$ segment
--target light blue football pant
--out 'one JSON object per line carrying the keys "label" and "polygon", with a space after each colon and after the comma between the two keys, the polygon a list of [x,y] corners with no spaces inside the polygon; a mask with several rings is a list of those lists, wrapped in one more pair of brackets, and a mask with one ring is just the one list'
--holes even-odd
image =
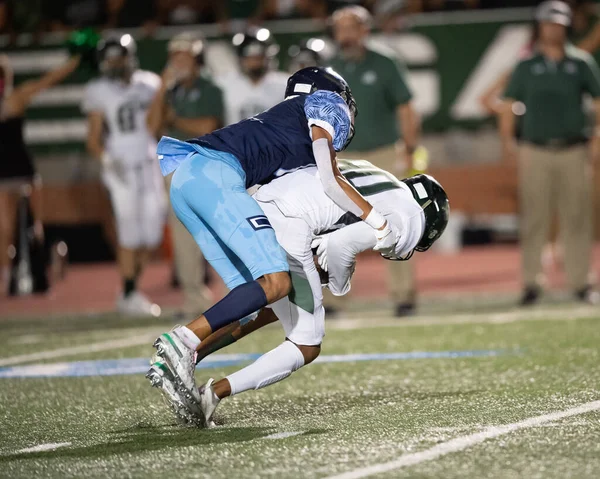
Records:
{"label": "light blue football pant", "polygon": [[245,173],[236,157],[231,154],[194,145],[194,152],[188,154],[184,160],[180,162],[172,178],[170,194],[171,202],[176,215],[192,235],[205,257],[221,277],[229,289],[271,273],[289,271],[286,255],[278,243],[274,231],[257,202],[246,192],[245,181]]}

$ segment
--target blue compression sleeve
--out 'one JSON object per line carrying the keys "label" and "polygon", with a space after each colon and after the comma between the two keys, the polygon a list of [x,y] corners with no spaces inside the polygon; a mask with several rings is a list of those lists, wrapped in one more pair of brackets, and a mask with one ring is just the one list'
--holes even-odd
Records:
{"label": "blue compression sleeve", "polygon": [[243,318],[259,310],[267,305],[267,299],[264,291],[260,284],[256,281],[252,281],[241,285],[230,291],[228,295],[204,313],[205,316],[213,332],[219,329]]}

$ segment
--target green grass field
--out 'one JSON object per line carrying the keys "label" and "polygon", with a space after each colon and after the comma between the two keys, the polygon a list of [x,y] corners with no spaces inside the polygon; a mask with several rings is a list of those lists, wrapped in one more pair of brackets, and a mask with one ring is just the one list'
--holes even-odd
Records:
{"label": "green grass field", "polygon": [[[421,359],[395,359],[312,364],[271,388],[246,393],[224,401],[218,411],[219,428],[206,430],[178,427],[158,392],[150,388],[142,373],[83,377],[5,377],[31,374],[79,370],[80,366],[65,363],[150,357],[152,337],[172,326],[167,321],[123,320],[114,317],[8,320],[0,322],[0,477],[59,477],[229,478],[234,477],[321,478],[369,467],[351,478],[377,472],[376,466],[395,461],[375,477],[402,478],[596,478],[600,469],[600,402],[600,325],[592,309],[561,306],[527,312],[453,315],[398,321],[361,312],[351,321],[330,321],[322,355],[375,354],[423,352]],[[228,348],[222,353],[259,353],[277,345],[283,336],[276,324]],[[197,370],[197,382],[220,377],[242,366],[217,367]],[[529,418],[570,410],[566,417],[520,423]],[[53,450],[26,452],[29,447],[62,443]],[[502,425],[520,424],[513,432],[500,433]],[[483,356],[461,357],[461,352],[484,351]],[[449,350],[458,357],[434,357]],[[491,434],[486,441],[475,434]],[[589,410],[574,410],[588,404]]]}

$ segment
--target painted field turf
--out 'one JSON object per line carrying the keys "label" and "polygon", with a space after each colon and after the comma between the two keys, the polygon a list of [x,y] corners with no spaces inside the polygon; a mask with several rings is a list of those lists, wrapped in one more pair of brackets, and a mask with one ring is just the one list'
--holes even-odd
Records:
{"label": "painted field turf", "polygon": [[[330,323],[322,355],[344,357],[344,362],[326,362],[305,367],[286,381],[265,390],[249,392],[223,402],[218,413],[219,428],[210,431],[177,427],[156,390],[152,390],[142,374],[103,376],[28,378],[0,378],[0,477],[104,477],[190,478],[271,477],[283,478],[366,477],[384,464],[397,464],[403,456],[412,458],[410,464],[388,470],[373,477],[448,478],[595,478],[600,468],[600,322],[591,311],[551,310],[547,315],[535,309],[530,322],[525,314],[444,317],[444,322],[430,318],[396,323],[388,319]],[[0,325],[0,363],[8,362],[4,369],[26,365],[121,360],[124,365],[151,355],[152,348],[142,340],[172,326],[167,321],[136,321],[105,317],[2,321]],[[275,346],[283,339],[279,327],[270,327],[221,352],[229,354],[257,354]],[[197,371],[197,382],[227,374],[240,366],[216,366]],[[106,349],[92,346],[130,337],[135,344]],[[25,356],[58,349],[46,359],[32,361]],[[370,360],[347,361],[349,354],[371,355]],[[88,344],[91,350],[69,354],[69,348]],[[490,432],[494,433],[482,441],[464,440]],[[488,351],[494,354],[472,355],[471,351]]]}

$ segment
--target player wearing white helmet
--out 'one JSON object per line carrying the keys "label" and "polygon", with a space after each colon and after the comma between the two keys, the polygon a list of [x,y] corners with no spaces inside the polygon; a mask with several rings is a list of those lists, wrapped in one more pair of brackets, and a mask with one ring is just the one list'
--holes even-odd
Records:
{"label": "player wearing white helmet", "polygon": [[[285,331],[285,341],[250,365],[213,384],[212,378],[201,390],[199,403],[181,397],[182,393],[176,385],[177,381],[158,359],[148,374],[155,386],[161,387],[180,419],[210,427],[212,414],[222,398],[249,390],[262,388],[286,378],[293,372],[317,358],[324,335],[325,313],[322,303],[322,283],[338,297],[349,292],[357,253],[374,248],[376,242],[370,227],[351,213],[345,212],[325,194],[316,167],[308,167],[280,177],[261,187],[254,195],[274,229],[279,243],[287,253],[293,287],[291,294],[264,309],[254,321],[241,321],[225,327],[205,339],[197,350],[197,361],[261,327],[279,319]],[[384,257],[391,260],[407,260],[416,251],[426,251],[442,234],[449,218],[449,205],[447,196],[440,184],[431,176],[419,175],[401,181],[389,173],[366,161],[358,160],[339,160],[339,168],[344,176],[400,233],[394,251]],[[313,251],[317,253],[319,265],[328,274],[320,276],[313,260]]]}
{"label": "player wearing white helmet", "polygon": [[274,70],[275,58],[280,48],[273,42],[270,32],[265,28],[251,29],[246,32],[234,35],[232,42],[238,56],[240,70],[232,72],[214,79],[224,92],[226,125],[232,124],[260,113],[279,103],[284,96],[288,77],[286,73]]}
{"label": "player wearing white helmet", "polygon": [[117,301],[117,310],[125,314],[159,315],[161,309],[137,291],[137,280],[147,259],[148,252],[160,244],[166,215],[166,203],[165,192],[156,157],[156,142],[147,126],[146,118],[148,109],[160,82],[158,75],[137,69],[136,44],[130,34],[101,41],[97,50],[100,77],[89,82],[85,91],[82,109],[88,116],[87,150],[102,163],[102,178],[110,194],[116,225],[119,248],[118,253],[119,268],[123,281],[123,291]]}

